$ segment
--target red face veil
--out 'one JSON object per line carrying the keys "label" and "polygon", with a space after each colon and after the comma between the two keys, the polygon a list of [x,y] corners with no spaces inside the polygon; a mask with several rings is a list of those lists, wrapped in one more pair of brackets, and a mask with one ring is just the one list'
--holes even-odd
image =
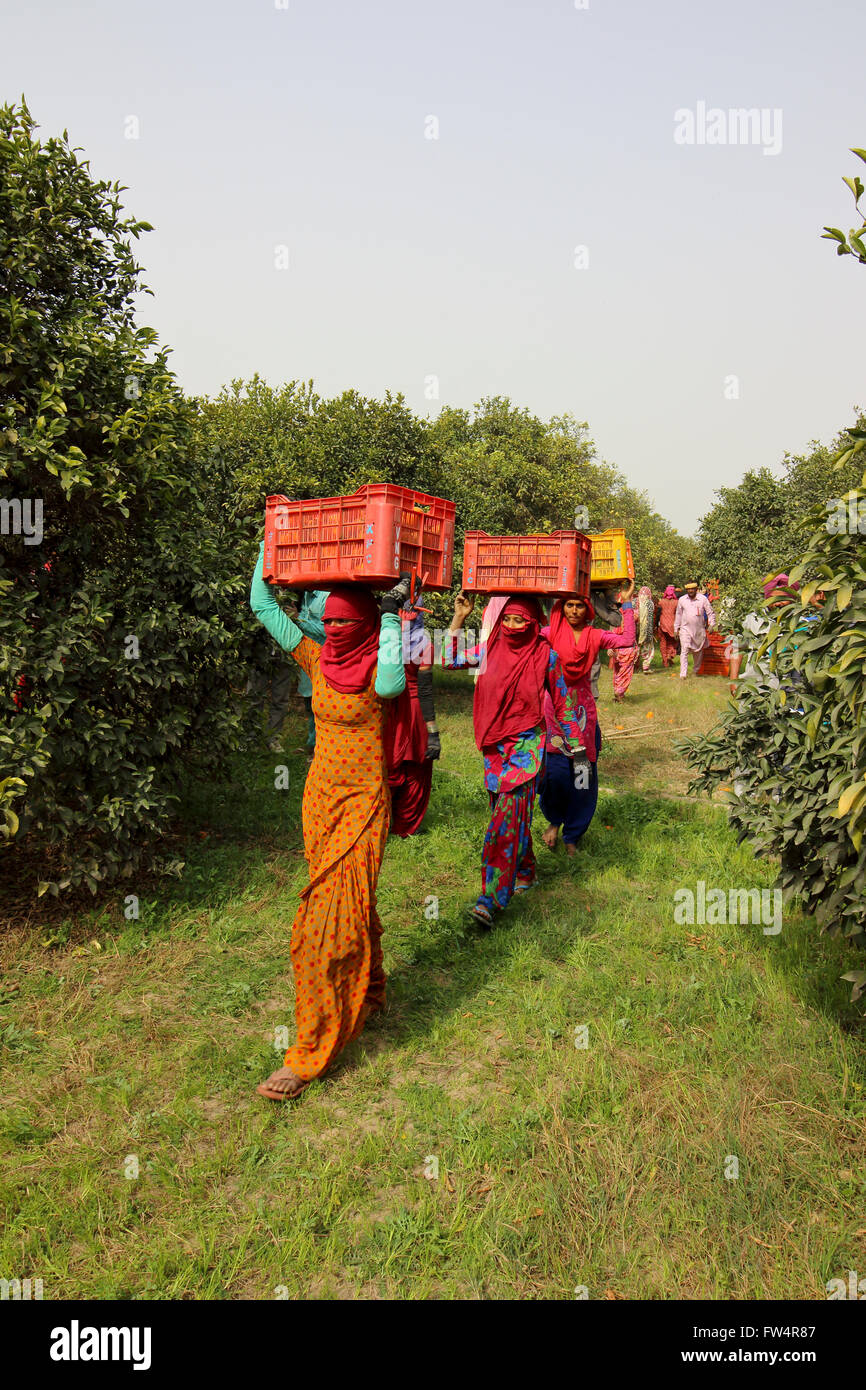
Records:
{"label": "red face veil", "polygon": [[[537,600],[532,597],[513,597],[508,600],[488,640],[485,669],[476,682],[473,715],[476,743],[479,749],[496,744],[539,725],[543,720],[543,698],[551,648],[540,635],[543,616]],[[522,631],[511,631],[503,626],[503,618],[512,615],[519,615],[529,620]]]}
{"label": "red face veil", "polygon": [[[321,650],[320,670],[327,683],[334,689],[342,693],[360,694],[369,684],[378,656],[379,610],[373,595],[367,589],[339,586],[330,591],[326,601],[323,618],[326,624],[326,640]],[[332,628],[327,626],[328,620],[333,618],[352,619],[351,626]]]}

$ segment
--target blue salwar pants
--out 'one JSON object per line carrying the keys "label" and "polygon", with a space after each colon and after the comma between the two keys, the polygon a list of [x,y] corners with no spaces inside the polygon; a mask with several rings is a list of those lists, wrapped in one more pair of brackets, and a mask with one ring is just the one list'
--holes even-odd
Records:
{"label": "blue salwar pants", "polygon": [[[572,761],[563,754],[551,751],[545,754],[544,772],[540,792],[540,806],[542,813],[549,823],[561,829],[564,843],[576,844],[587,830],[596,811],[598,796],[598,778],[597,761],[590,764],[589,785],[585,788],[575,788]],[[601,730],[596,724],[596,756],[601,748]]]}

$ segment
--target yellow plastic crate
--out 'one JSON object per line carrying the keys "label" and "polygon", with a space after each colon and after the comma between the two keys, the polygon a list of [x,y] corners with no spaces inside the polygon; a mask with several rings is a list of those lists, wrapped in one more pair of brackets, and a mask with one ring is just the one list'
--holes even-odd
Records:
{"label": "yellow plastic crate", "polygon": [[602,533],[589,534],[592,543],[591,584],[602,584],[613,581],[633,579],[635,574],[631,551],[624,528],[610,528]]}

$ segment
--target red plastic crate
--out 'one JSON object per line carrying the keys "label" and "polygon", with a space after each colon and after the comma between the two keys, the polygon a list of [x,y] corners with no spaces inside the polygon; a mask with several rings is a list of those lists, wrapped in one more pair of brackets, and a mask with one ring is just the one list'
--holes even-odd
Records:
{"label": "red plastic crate", "polygon": [[452,579],[455,503],[391,484],[368,484],[350,496],[294,501],[278,494],[267,498],[263,578],[294,589],[328,589],[340,584],[359,583],[375,588],[391,588],[402,571],[416,570],[429,590],[448,590]]}
{"label": "red plastic crate", "polygon": [[722,655],[720,650],[705,649],[705,654],[698,675],[714,675],[729,676],[730,670],[730,661]]}
{"label": "red plastic crate", "polygon": [[548,535],[508,536],[492,536],[480,531],[467,531],[465,535],[462,586],[465,591],[498,594],[532,593],[559,596],[574,593],[589,596],[592,545],[588,536],[576,531],[558,531]]}

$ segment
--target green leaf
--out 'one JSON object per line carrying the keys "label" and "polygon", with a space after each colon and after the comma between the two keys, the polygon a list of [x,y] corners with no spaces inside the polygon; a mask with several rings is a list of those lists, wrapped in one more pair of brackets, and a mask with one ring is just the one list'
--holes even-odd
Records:
{"label": "green leaf", "polygon": [[845,973],[840,978],[853,984],[850,999],[851,1002],[857,1002],[866,989],[866,971],[862,970],[856,970]]}
{"label": "green leaf", "polygon": [[866,787],[861,780],[848,788],[840,797],[836,813],[837,817],[842,817],[848,814],[852,809],[866,793]]}

